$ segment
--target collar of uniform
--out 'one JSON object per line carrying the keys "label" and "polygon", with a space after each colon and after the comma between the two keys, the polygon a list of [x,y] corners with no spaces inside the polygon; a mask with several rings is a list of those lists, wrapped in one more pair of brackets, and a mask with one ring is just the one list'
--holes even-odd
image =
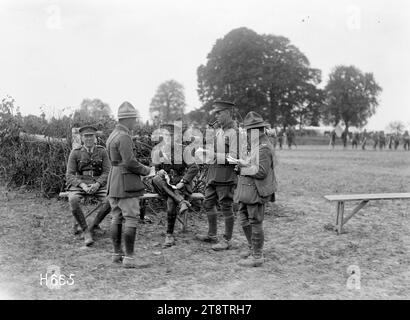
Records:
{"label": "collar of uniform", "polygon": [[83,147],[85,150],[86,151],[90,153],[93,153],[95,149],[95,145],[92,146],[90,152],[87,147],[83,145]]}
{"label": "collar of uniform", "polygon": [[228,129],[233,128],[234,128],[234,122],[232,119],[231,121],[226,124],[226,125],[221,128],[225,131]]}
{"label": "collar of uniform", "polygon": [[126,126],[125,126],[119,123],[116,125],[116,128],[124,131],[128,133],[129,135],[130,131]]}

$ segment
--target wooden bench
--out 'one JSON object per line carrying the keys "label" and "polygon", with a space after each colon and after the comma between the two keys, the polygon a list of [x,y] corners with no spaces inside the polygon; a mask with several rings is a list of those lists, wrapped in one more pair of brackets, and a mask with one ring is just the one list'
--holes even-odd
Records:
{"label": "wooden bench", "polygon": [[[385,200],[406,199],[410,199],[410,193],[385,193],[381,194],[362,194],[340,195],[329,195],[323,196],[328,200],[332,202],[337,202],[336,209],[336,222],[335,229],[339,235],[343,232],[343,226],[361,209],[371,200]],[[358,205],[353,209],[351,213],[344,217],[345,201],[360,201]]]}
{"label": "wooden bench", "polygon": [[[144,218],[145,214],[146,206],[147,201],[151,199],[160,199],[162,198],[159,194],[155,193],[146,193],[140,197],[140,217]],[[186,233],[187,227],[188,212],[187,212],[183,215],[182,220],[178,215],[177,217],[178,221],[182,224],[182,231]],[[201,193],[192,193],[192,194],[189,200],[203,200],[205,196]],[[64,198],[68,198],[69,192],[67,191],[65,192],[60,192],[59,197]],[[91,210],[84,216],[87,217],[90,215],[95,211],[98,206],[92,210]]]}

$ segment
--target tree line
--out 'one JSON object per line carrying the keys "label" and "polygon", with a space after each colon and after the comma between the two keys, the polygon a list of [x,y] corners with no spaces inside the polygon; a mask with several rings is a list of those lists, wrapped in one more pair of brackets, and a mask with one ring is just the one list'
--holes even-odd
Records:
{"label": "tree line", "polygon": [[244,27],[233,30],[222,38],[217,40],[208,54],[206,63],[197,68],[197,90],[202,106],[186,114],[184,110],[186,106],[183,86],[173,79],[160,85],[156,94],[152,100],[150,109],[154,123],[179,119],[184,117],[192,123],[202,124],[207,123],[213,100],[220,99],[234,101],[238,108],[238,120],[251,110],[258,112],[275,127],[286,127],[298,124],[316,126],[320,124],[331,125],[343,124],[347,133],[349,126],[363,127],[375,112],[378,105],[378,96],[382,89],[377,83],[372,73],[364,73],[356,67],[339,65],[334,67],[325,86],[321,89],[322,75],[320,70],[311,67],[308,58],[286,37],[267,34],[258,34],[252,30]]}
{"label": "tree line", "polygon": [[[197,67],[197,90],[201,106],[190,112],[185,113],[186,103],[183,85],[173,79],[164,82],[160,84],[151,101],[149,109],[153,125],[176,120],[186,120],[201,127],[210,121],[209,116],[213,100],[220,99],[232,101],[237,105],[236,118],[241,122],[246,113],[252,110],[258,112],[274,127],[281,127],[285,129],[290,126],[298,125],[303,126],[334,125],[343,124],[347,133],[350,126],[363,127],[371,116],[375,114],[378,103],[378,96],[382,89],[377,83],[372,73],[364,73],[356,67],[339,65],[334,67],[325,85],[322,84],[322,71],[312,67],[306,55],[302,52],[286,37],[269,34],[259,34],[250,29],[243,27],[232,30],[222,38],[217,39],[207,56],[206,63]],[[114,117],[108,104],[98,99],[84,99],[79,107],[70,115],[59,118],[53,117],[47,121],[44,112],[39,117],[32,115],[23,117],[17,112],[25,128],[34,133],[66,137],[73,127],[91,123],[112,128]]]}

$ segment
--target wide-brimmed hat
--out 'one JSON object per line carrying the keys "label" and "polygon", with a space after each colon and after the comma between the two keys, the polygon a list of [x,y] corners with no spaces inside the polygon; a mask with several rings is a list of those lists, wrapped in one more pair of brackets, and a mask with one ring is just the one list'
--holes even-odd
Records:
{"label": "wide-brimmed hat", "polygon": [[219,112],[225,110],[231,110],[236,106],[233,102],[220,100],[215,100],[213,103],[213,109],[211,110],[211,114],[216,114],[214,113]]}
{"label": "wide-brimmed hat", "polygon": [[265,122],[261,115],[253,111],[250,111],[246,116],[244,120],[244,129],[248,130],[248,129],[264,127],[268,127],[269,125],[269,123]]}
{"label": "wide-brimmed hat", "polygon": [[133,105],[130,103],[126,101],[122,103],[118,109],[118,119],[133,118],[137,118],[138,116],[137,112]]}

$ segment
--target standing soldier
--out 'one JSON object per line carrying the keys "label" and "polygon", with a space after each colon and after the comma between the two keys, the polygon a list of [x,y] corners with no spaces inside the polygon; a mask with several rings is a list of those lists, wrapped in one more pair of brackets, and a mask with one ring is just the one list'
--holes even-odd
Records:
{"label": "standing soldier", "polygon": [[379,143],[379,136],[377,132],[374,132],[373,135],[372,134],[374,144],[373,145],[373,149],[376,150],[377,146]]}
{"label": "standing soldier", "polygon": [[366,149],[367,137],[367,133],[366,129],[365,129],[362,134],[362,138],[361,143],[362,150],[365,150]]}
{"label": "standing soldier", "polygon": [[359,133],[357,132],[353,134],[352,143],[352,149],[357,149],[360,137],[359,139]]}
{"label": "standing soldier", "polygon": [[343,145],[343,147],[345,150],[347,146],[348,132],[346,130],[344,130],[341,136],[342,141]]}
{"label": "standing soldier", "polygon": [[384,133],[384,131],[380,131],[379,134],[379,149],[382,150],[385,148],[386,143],[386,139]]}
{"label": "standing soldier", "polygon": [[[175,163],[174,152],[174,145],[182,142],[182,136],[175,135],[175,131],[178,127],[171,123],[161,125],[161,128],[169,130],[171,141],[170,155],[166,155],[169,161],[163,162],[155,165],[155,169],[159,170],[156,176],[151,181],[154,191],[161,195],[166,199],[167,207],[167,227],[166,238],[163,247],[170,247],[175,245],[175,239],[173,235],[177,214],[177,208],[179,208],[178,214],[184,214],[188,209],[190,205],[187,199],[192,193],[192,181],[199,171],[198,165],[194,162],[189,164],[184,161],[181,164]],[[167,181],[166,177],[169,177],[169,181]],[[182,147],[179,151],[183,152]],[[176,187],[174,189],[171,185]]]}
{"label": "standing soldier", "polygon": [[283,129],[280,129],[278,135],[278,141],[280,149],[282,150],[284,136],[284,132]]}
{"label": "standing soldier", "polygon": [[[136,262],[134,256],[134,245],[136,234],[136,228],[138,224],[139,208],[139,198],[144,192],[145,186],[141,180],[141,175],[145,176],[150,173],[150,168],[142,164],[135,158],[134,151],[134,147],[130,133],[136,124],[137,112],[135,108],[128,102],[123,102],[118,109],[118,123],[108,139],[106,144],[110,161],[112,166],[109,173],[108,180],[108,196],[112,209],[111,235],[114,249],[113,260],[114,263],[121,263],[126,268],[135,268],[148,266],[148,264],[143,262]],[[122,223],[124,219],[124,235],[125,257],[121,247],[122,231]]]}
{"label": "standing soldier", "polygon": [[330,145],[332,148],[333,150],[335,147],[336,138],[336,134],[335,130],[331,130],[333,131],[330,134]]}
{"label": "standing soldier", "polygon": [[394,148],[396,151],[399,146],[400,140],[400,135],[397,131],[394,137]]}
{"label": "standing soldier", "polygon": [[[107,152],[103,147],[95,144],[97,129],[93,126],[83,126],[79,131],[84,145],[73,149],[70,153],[67,166],[66,177],[67,185],[69,194],[68,198],[72,213],[83,232],[85,243],[88,246],[93,243],[93,233],[100,223],[111,210],[110,204],[106,198],[107,189],[106,188],[107,179],[110,168]],[[86,219],[80,206],[81,199],[87,196],[94,196],[101,202],[98,207],[96,216],[90,227],[87,226]]]}
{"label": "standing soldier", "polygon": [[[238,186],[235,192],[235,202],[239,202],[239,217],[243,230],[248,242],[248,249],[240,255],[242,259],[238,264],[245,267],[258,267],[262,265],[264,261],[263,253],[262,252],[264,241],[263,223],[266,203],[275,201],[275,194],[277,186],[274,170],[274,150],[271,144],[265,135],[264,130],[267,124],[258,113],[252,111],[247,114],[244,120],[245,129],[247,129],[248,147],[252,145],[250,155],[246,160],[239,159],[238,166],[240,169],[240,174],[238,180]],[[259,131],[256,136],[251,134],[251,129],[255,129]]]}
{"label": "standing soldier", "polygon": [[388,146],[389,150],[392,150],[393,145],[394,141],[394,134],[392,133],[388,135]]}
{"label": "standing soldier", "polygon": [[403,136],[404,149],[406,150],[410,150],[410,139],[409,132],[406,130]]}
{"label": "standing soldier", "polygon": [[291,149],[291,146],[294,145],[296,146],[295,139],[295,133],[292,127],[289,127],[287,133],[286,137],[287,135],[288,148]]}
{"label": "standing soldier", "polygon": [[202,241],[214,243],[218,242],[217,233],[217,214],[216,207],[217,203],[224,216],[225,224],[225,233],[222,241],[212,246],[212,249],[216,251],[230,249],[234,223],[234,216],[232,206],[234,188],[237,182],[237,176],[234,170],[236,166],[231,164],[225,158],[229,155],[234,158],[237,158],[238,150],[238,131],[232,117],[233,110],[235,103],[224,101],[215,101],[213,105],[214,107],[213,111],[220,129],[216,132],[214,148],[215,148],[215,158],[214,163],[210,164],[207,173],[204,204],[203,204],[207,214],[208,222],[208,233],[195,235],[197,239]]}

